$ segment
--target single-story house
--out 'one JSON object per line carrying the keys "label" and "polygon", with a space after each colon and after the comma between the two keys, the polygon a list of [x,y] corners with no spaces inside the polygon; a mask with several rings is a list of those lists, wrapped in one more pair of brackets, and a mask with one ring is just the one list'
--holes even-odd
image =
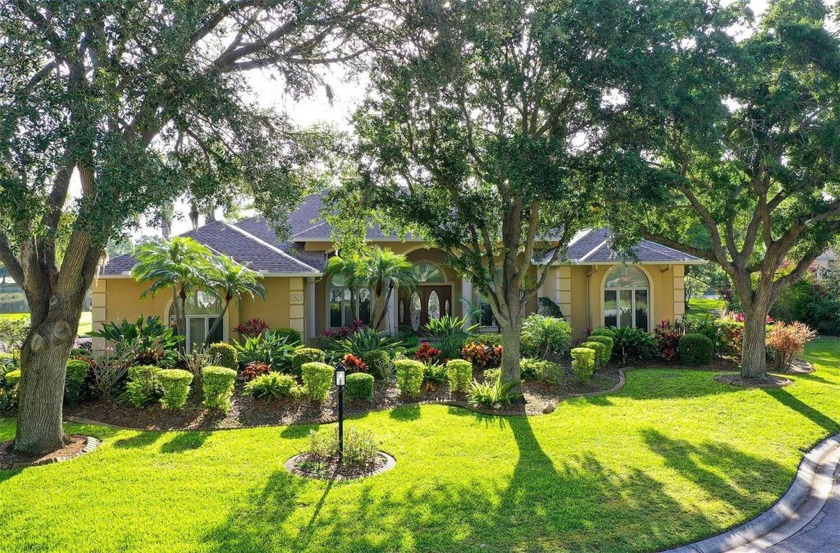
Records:
{"label": "single-story house", "polygon": [[[259,216],[234,223],[215,221],[185,234],[215,251],[229,256],[264,275],[265,299],[247,299],[229,309],[214,338],[225,341],[236,338],[235,327],[253,317],[262,318],[271,328],[288,327],[298,329],[308,341],[329,329],[345,326],[358,319],[366,320],[370,310],[370,294],[363,290],[354,314],[348,289],[341,282],[324,275],[327,258],[335,253],[330,225],[320,216],[323,194],[310,195],[290,217],[291,239],[280,243],[271,224]],[[536,312],[539,298],[547,298],[557,305],[580,338],[587,328],[602,326],[634,326],[648,331],[661,320],[676,320],[684,314],[684,266],[703,263],[699,258],[650,241],[643,241],[635,247],[636,262],[627,266],[610,246],[611,237],[609,229],[588,229],[575,235],[565,260],[555,263],[530,308]],[[445,315],[468,316],[480,307],[479,324],[485,332],[495,330],[492,314],[469,280],[461,278],[447,263],[447,254],[417,239],[392,237],[375,226],[367,229],[367,242],[405,255],[414,265],[420,285],[412,294],[401,292],[392,296],[386,323],[388,330],[409,326],[416,330],[430,319]],[[172,320],[172,296],[165,293],[139,300],[145,286],[134,281],[129,272],[136,261],[128,254],[111,259],[102,269],[93,289],[92,321],[96,329],[104,322],[153,315]],[[188,343],[200,343],[220,312],[219,303],[200,291],[187,302]]]}

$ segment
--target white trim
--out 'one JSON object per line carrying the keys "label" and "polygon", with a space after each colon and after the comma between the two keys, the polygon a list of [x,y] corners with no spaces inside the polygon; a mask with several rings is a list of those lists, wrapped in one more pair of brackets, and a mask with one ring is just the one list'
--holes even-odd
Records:
{"label": "white trim", "polygon": [[578,262],[584,262],[585,260],[596,252],[608,242],[605,240],[601,242],[595,247],[579,259]]}
{"label": "white trim", "polygon": [[[606,279],[612,270],[619,267],[634,267],[643,272],[648,282],[648,318],[647,333],[653,330],[654,305],[654,284],[651,275],[647,269],[642,266],[636,265],[625,265],[616,264],[609,265],[600,280],[600,284],[598,289],[600,310],[597,327],[603,326],[605,314],[604,296]],[[610,288],[610,290],[642,290],[645,288],[632,287],[630,288]],[[632,300],[635,303],[635,294]],[[635,319],[635,312],[632,317]],[[619,301],[618,294],[616,300]]]}
{"label": "white trim", "polygon": [[[710,262],[700,259],[693,260],[674,260],[644,261],[632,262],[625,264],[628,266],[641,266],[664,265],[702,265]],[[554,266],[596,266],[622,264],[620,259],[605,261],[577,262],[571,261],[555,262]]]}

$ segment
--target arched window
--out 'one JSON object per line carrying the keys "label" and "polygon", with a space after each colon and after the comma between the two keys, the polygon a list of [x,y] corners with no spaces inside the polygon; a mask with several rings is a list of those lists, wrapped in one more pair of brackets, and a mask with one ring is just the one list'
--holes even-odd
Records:
{"label": "arched window", "polygon": [[[199,290],[187,297],[185,309],[186,320],[186,334],[187,352],[192,351],[193,346],[200,346],[205,342],[208,334],[222,310],[221,301],[210,293]],[[211,343],[219,342],[224,340],[224,321],[222,321],[213,332],[211,339]],[[174,304],[170,307],[169,316],[170,322],[175,322],[175,308]]]}
{"label": "arched window", "polygon": [[413,269],[418,282],[421,284],[444,283],[446,280],[444,275],[438,266],[427,262],[420,262],[415,264]]}
{"label": "arched window", "polygon": [[650,291],[648,279],[639,268],[628,266],[621,266],[613,269],[607,275],[604,285],[603,297],[604,305],[604,318],[603,323],[605,327],[633,327],[649,331],[649,305]]}

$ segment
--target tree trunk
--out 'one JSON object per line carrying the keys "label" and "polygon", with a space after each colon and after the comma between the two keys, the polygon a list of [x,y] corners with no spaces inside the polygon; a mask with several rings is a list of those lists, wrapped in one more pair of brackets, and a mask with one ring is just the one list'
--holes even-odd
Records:
{"label": "tree trunk", "polygon": [[750,310],[744,309],[744,315],[743,354],[742,352],[741,373],[742,377],[750,379],[762,379],[766,377],[766,347],[765,343],[766,337],[766,318],[767,314],[765,310],[754,307]]}
{"label": "tree trunk", "polygon": [[373,329],[380,329],[388,312],[388,307],[391,295],[392,295],[393,287],[389,285],[387,288],[387,293],[385,293],[384,297],[377,297],[377,301]]}
{"label": "tree trunk", "polygon": [[513,325],[500,325],[502,344],[501,375],[501,382],[504,384],[511,384],[511,392],[521,394],[520,350],[520,334],[522,323],[521,318],[517,321],[513,321]]}
{"label": "tree trunk", "polygon": [[232,300],[228,299],[225,303],[221,312],[213,324],[208,331],[205,341],[205,347],[210,347],[211,338],[213,334],[216,329],[221,323],[227,311]]}

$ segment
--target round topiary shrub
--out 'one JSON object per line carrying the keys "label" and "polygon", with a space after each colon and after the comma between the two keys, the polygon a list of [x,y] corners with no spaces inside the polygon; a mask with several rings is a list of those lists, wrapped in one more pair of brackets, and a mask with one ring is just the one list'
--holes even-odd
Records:
{"label": "round topiary shrub", "polygon": [[588,348],[596,352],[595,363],[596,367],[604,366],[609,359],[605,359],[607,348],[605,344],[595,341],[586,341],[579,346],[583,348]]}
{"label": "round topiary shrub", "polygon": [[236,371],[230,369],[225,367],[215,366],[209,366],[202,369],[202,381],[203,385],[204,405],[210,408],[219,409],[227,413],[230,408],[230,400],[233,394]]}
{"label": "round topiary shrub", "polygon": [[374,378],[379,379],[386,379],[393,373],[391,372],[392,362],[391,357],[387,351],[381,350],[373,350],[365,353],[362,357],[362,361],[366,364]]}
{"label": "round topiary shrub", "polygon": [[682,361],[689,365],[705,365],[711,363],[714,356],[715,348],[714,342],[705,335],[696,333],[691,333],[681,336],[678,347],[679,355]]}
{"label": "round topiary shrub", "polygon": [[580,347],[571,349],[572,363],[572,370],[574,374],[580,382],[585,382],[591,378],[595,369],[596,350],[586,347]]}
{"label": "round topiary shrub", "polygon": [[346,388],[347,394],[350,399],[365,400],[371,400],[373,396],[374,377],[370,374],[364,373],[353,373],[346,376]]}
{"label": "round topiary shrub", "polygon": [[278,338],[285,338],[288,345],[298,344],[302,344],[302,336],[301,332],[295,329],[290,328],[286,327],[282,327],[271,331],[272,335]]}
{"label": "round topiary shrub", "polygon": [[333,381],[334,372],[333,368],[326,364],[321,362],[309,362],[302,365],[301,370],[305,395],[309,397],[312,401],[322,402],[327,399],[330,387]]}
{"label": "round topiary shrub", "polygon": [[466,393],[472,380],[473,368],[472,364],[468,361],[460,359],[451,359],[446,364],[446,373],[450,386],[451,391],[456,392]]}
{"label": "round topiary shrub", "polygon": [[604,345],[606,349],[604,353],[604,358],[605,360],[602,364],[606,365],[609,361],[611,359],[614,345],[614,341],[612,337],[604,335],[591,335],[587,341],[592,342],[598,342]]}
{"label": "round topiary shrub", "polygon": [[190,372],[178,369],[164,369],[157,372],[157,379],[163,392],[163,396],[159,399],[164,409],[180,409],[185,405],[188,397],[193,376]]}
{"label": "round topiary shrub", "polygon": [[217,365],[237,371],[239,367],[238,364],[238,353],[234,346],[230,344],[222,342],[218,342],[210,345],[208,352],[212,358],[217,358]]}
{"label": "round topiary shrub", "polygon": [[299,377],[301,376],[301,369],[303,364],[314,362],[324,363],[325,359],[325,354],[322,350],[314,348],[300,348],[293,354],[291,362],[293,374]]}
{"label": "round topiary shrub", "polygon": [[606,336],[612,338],[614,337],[614,331],[609,328],[602,327],[600,328],[596,328],[591,331],[590,337],[595,336]]}
{"label": "round topiary shrub", "polygon": [[21,378],[21,370],[17,369],[9,372],[5,374],[5,378],[7,386],[14,386],[18,384]]}
{"label": "round topiary shrub", "polygon": [[80,360],[72,359],[67,361],[66,369],[65,390],[64,397],[68,404],[73,405],[79,402],[81,399],[83,385],[88,373],[89,364]]}
{"label": "round topiary shrub", "polygon": [[402,394],[410,398],[414,398],[419,396],[424,377],[424,366],[422,362],[414,360],[400,359],[394,362],[396,368],[397,384]]}
{"label": "round topiary shrub", "polygon": [[121,396],[121,400],[126,401],[135,407],[142,408],[147,405],[150,401],[159,396],[159,384],[157,380],[157,373],[162,369],[153,365],[137,365],[129,368],[125,393]]}

